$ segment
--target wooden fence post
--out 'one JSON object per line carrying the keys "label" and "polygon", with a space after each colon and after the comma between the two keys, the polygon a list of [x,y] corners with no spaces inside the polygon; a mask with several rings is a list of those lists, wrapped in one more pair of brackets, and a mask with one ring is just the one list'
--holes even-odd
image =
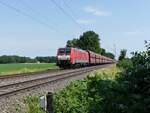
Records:
{"label": "wooden fence post", "polygon": [[46,94],[47,102],[47,109],[48,113],[54,113],[53,108],[53,93],[52,92],[48,92],[47,96]]}

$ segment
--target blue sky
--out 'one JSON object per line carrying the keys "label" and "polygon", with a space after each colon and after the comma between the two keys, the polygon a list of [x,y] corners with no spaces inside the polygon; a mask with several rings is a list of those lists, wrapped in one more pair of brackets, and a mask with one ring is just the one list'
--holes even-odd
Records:
{"label": "blue sky", "polygon": [[[130,52],[137,50],[144,50],[144,40],[150,40],[150,17],[149,13],[150,9],[150,0],[55,0],[59,6],[63,9],[63,11],[50,0],[0,0],[0,55],[6,54],[9,55],[17,55],[34,57],[37,56],[47,56],[56,55],[57,48],[65,46],[66,41],[73,38],[77,38],[85,31],[89,30],[93,30],[100,35],[101,42],[101,46],[110,52],[114,52],[115,48],[116,48],[118,56],[120,49],[124,48],[128,50],[128,56],[130,56]],[[4,5],[5,4],[9,5],[9,8]],[[17,9],[18,12],[14,11]]]}

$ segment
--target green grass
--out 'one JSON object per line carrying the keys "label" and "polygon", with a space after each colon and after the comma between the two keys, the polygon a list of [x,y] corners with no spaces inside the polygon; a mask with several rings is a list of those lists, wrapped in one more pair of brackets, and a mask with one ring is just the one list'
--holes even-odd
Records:
{"label": "green grass", "polygon": [[23,104],[18,104],[15,106],[16,112],[17,113],[47,113],[43,111],[45,110],[42,110],[41,106],[40,108],[40,98],[37,96],[29,96],[25,98],[24,98],[21,103]]}
{"label": "green grass", "polygon": [[32,63],[22,64],[24,63],[20,64],[0,64],[0,76],[4,75],[17,74],[22,73],[33,72],[42,71],[50,69],[57,69],[58,68],[55,63],[39,63],[41,64]]}
{"label": "green grass", "polygon": [[110,80],[111,79],[112,80],[116,78],[117,74],[117,73],[121,71],[119,68],[117,68],[115,64],[113,65],[111,65],[108,67],[97,70],[89,75],[89,76],[93,77],[91,76],[97,76],[95,75],[101,76],[102,79],[109,79]]}
{"label": "green grass", "polygon": [[39,98],[35,96],[35,97],[30,96],[32,97],[27,97],[27,99],[25,99],[25,103],[27,106],[27,111],[24,113],[46,113],[40,108],[39,99]]}

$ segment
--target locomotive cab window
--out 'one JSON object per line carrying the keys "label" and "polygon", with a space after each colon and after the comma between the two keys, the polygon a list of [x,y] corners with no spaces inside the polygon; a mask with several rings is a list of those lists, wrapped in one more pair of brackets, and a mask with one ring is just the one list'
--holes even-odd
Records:
{"label": "locomotive cab window", "polygon": [[70,54],[71,50],[70,48],[66,48],[66,53],[67,55]]}
{"label": "locomotive cab window", "polygon": [[69,48],[63,48],[59,49],[59,54],[64,54],[69,55],[71,51],[71,49]]}
{"label": "locomotive cab window", "polygon": [[64,54],[65,53],[65,49],[60,49],[59,52],[59,54]]}

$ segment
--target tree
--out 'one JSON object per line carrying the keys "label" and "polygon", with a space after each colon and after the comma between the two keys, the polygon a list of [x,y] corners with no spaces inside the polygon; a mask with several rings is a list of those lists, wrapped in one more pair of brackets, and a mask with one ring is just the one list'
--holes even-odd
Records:
{"label": "tree", "polygon": [[69,47],[75,47],[80,48],[84,50],[90,50],[94,52],[99,53],[101,52],[100,46],[100,42],[99,35],[97,34],[93,31],[86,31],[88,32],[84,32],[83,35],[80,36],[79,39],[75,39],[75,38],[72,40],[68,40],[66,46]]}
{"label": "tree", "polygon": [[71,40],[68,40],[66,46],[69,47],[78,47],[78,39],[73,38],[75,39]]}
{"label": "tree", "polygon": [[105,55],[106,51],[104,48],[101,48],[101,55]]}
{"label": "tree", "polygon": [[116,58],[115,57],[115,55],[114,54],[110,52],[105,52],[107,51],[103,48],[101,48],[101,53],[100,51],[101,55],[103,55],[112,59]]}
{"label": "tree", "polygon": [[107,51],[105,49],[100,47],[100,39],[98,34],[93,31],[86,31],[88,32],[84,32],[83,35],[80,36],[79,39],[74,38],[73,40],[68,40],[66,46],[69,47],[73,47],[80,48],[84,50],[90,50],[92,51],[108,57],[114,59],[115,55],[109,52],[105,52]]}
{"label": "tree", "polygon": [[35,59],[41,63],[55,63],[56,61],[56,57],[55,56],[51,56],[50,58],[50,56],[46,57],[43,57],[37,56]]}
{"label": "tree", "polygon": [[114,57],[116,56],[112,53],[108,52],[103,55],[112,59],[116,58]]}
{"label": "tree", "polygon": [[120,52],[120,55],[118,60],[120,61],[124,59],[125,59],[127,51],[126,49],[122,49]]}
{"label": "tree", "polygon": [[99,35],[97,34],[93,31],[86,31],[88,32],[84,32],[83,35],[80,36],[78,43],[79,47],[85,50],[90,50],[97,53],[100,53],[100,42]]}

